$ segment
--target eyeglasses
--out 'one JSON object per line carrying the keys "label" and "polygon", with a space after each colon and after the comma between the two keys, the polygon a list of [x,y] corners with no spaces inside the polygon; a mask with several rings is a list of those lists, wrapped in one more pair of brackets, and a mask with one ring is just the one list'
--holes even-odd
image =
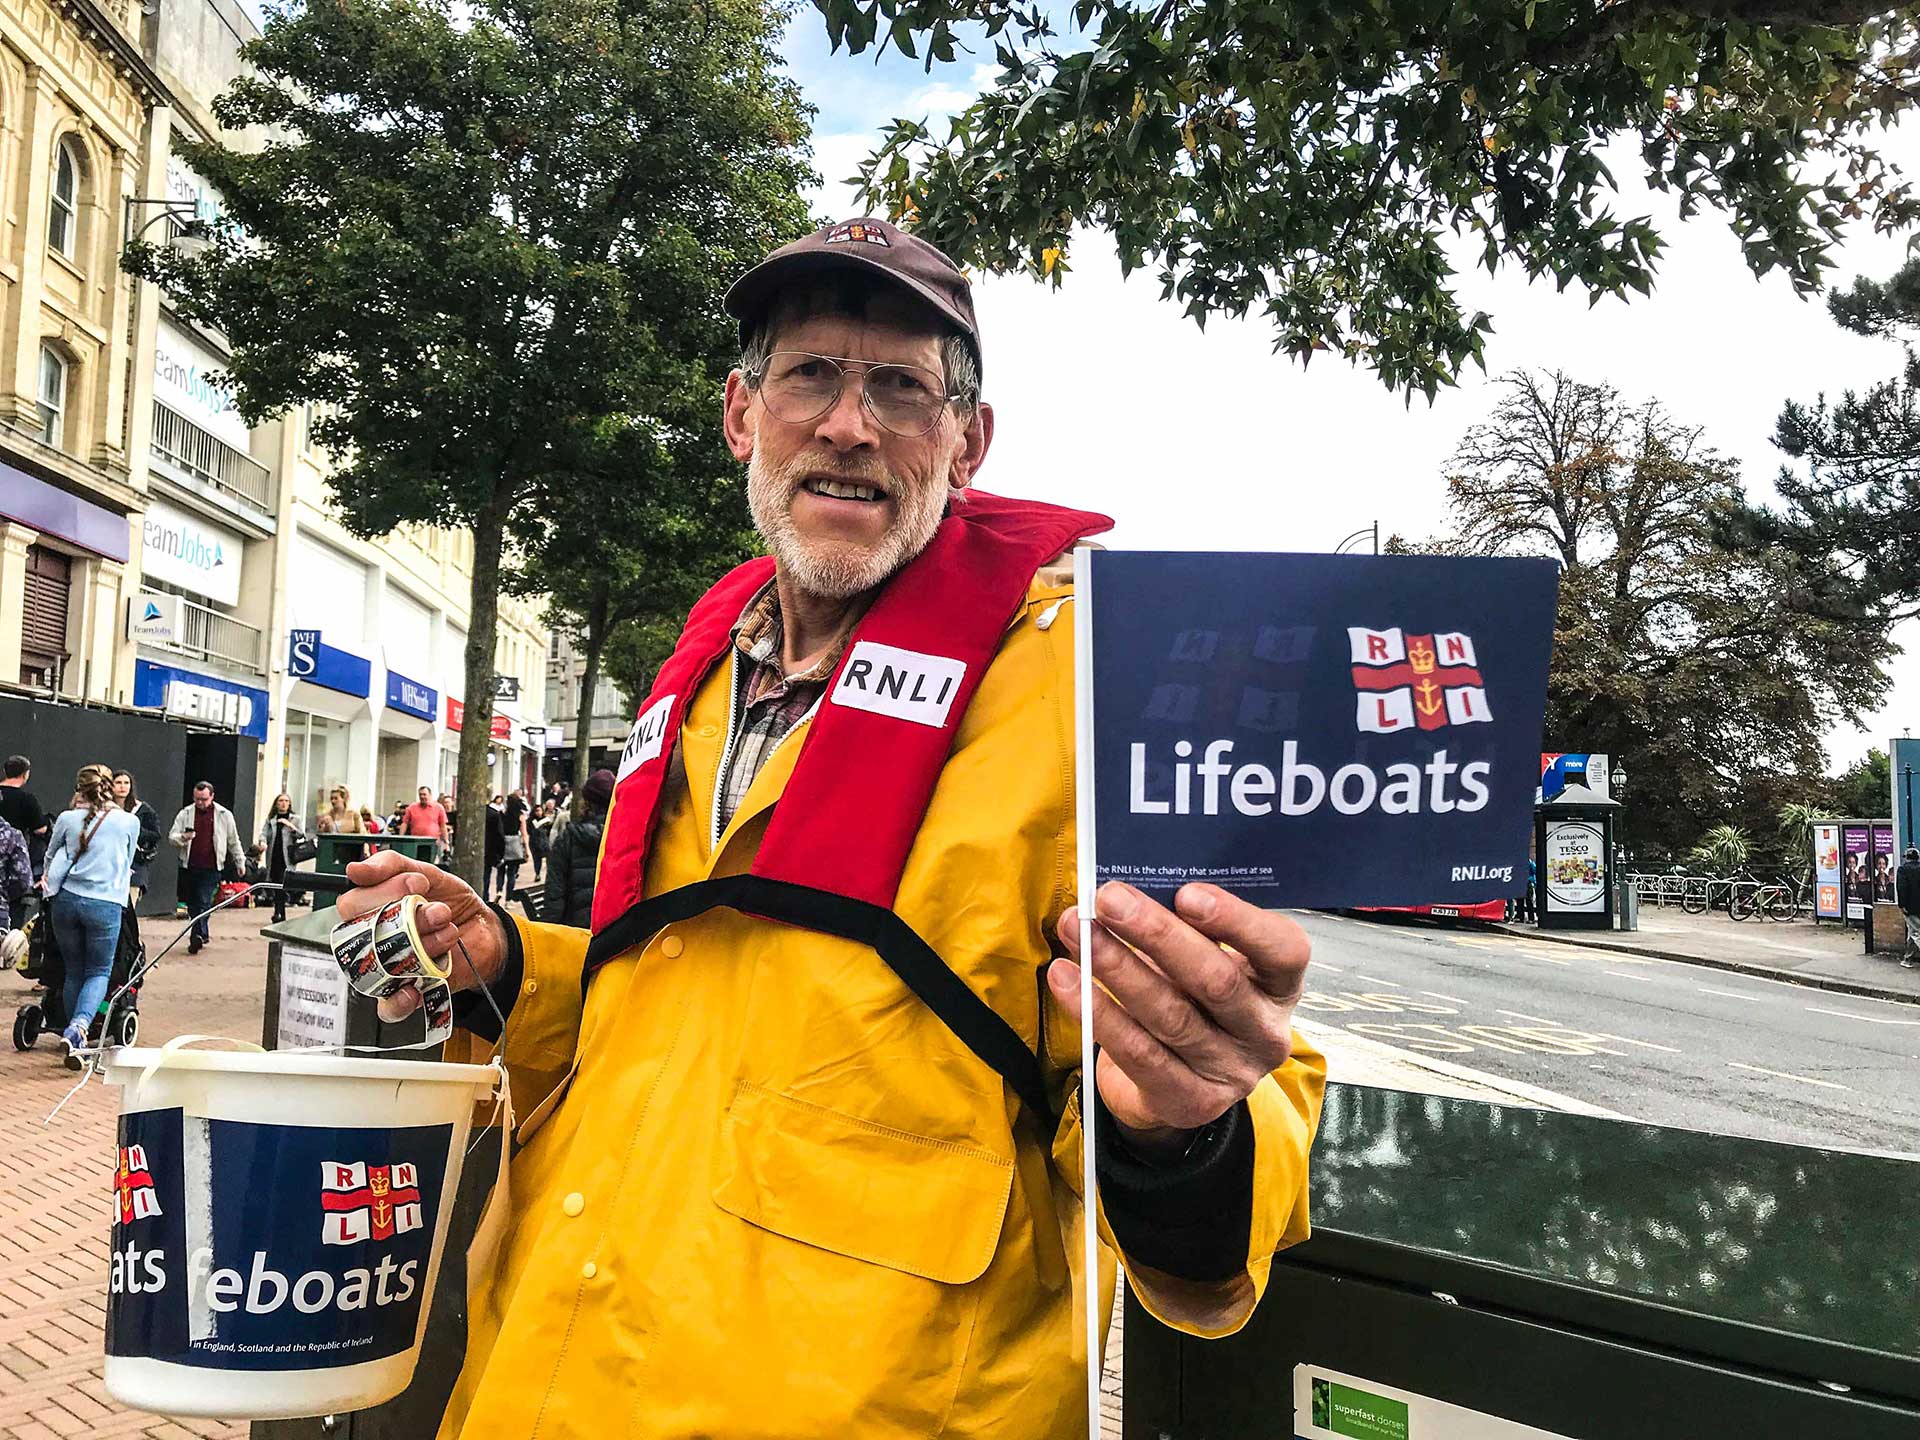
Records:
{"label": "eyeglasses", "polygon": [[758,371],[747,373],[748,385],[758,391],[769,412],[783,422],[803,425],[830,411],[842,397],[850,367],[859,370],[863,405],[881,427],[900,437],[915,438],[931,431],[947,404],[964,397],[949,393],[941,376],[925,368],[903,364],[866,362],[794,351],[776,351],[769,355]]}

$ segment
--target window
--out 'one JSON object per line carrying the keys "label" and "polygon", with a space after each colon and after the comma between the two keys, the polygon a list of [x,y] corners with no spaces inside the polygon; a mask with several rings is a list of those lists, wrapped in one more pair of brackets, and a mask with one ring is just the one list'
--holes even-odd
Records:
{"label": "window", "polygon": [[36,544],[27,550],[19,684],[48,688],[58,684],[68,657],[67,637],[73,562],[64,554]]}
{"label": "window", "polygon": [[74,253],[77,225],[77,208],[80,168],[74,141],[64,138],[55,148],[54,169],[48,228],[48,245],[70,259]]}
{"label": "window", "polygon": [[51,345],[43,343],[40,354],[38,408],[41,424],[40,438],[46,443],[58,447],[63,445],[68,371],[68,364]]}

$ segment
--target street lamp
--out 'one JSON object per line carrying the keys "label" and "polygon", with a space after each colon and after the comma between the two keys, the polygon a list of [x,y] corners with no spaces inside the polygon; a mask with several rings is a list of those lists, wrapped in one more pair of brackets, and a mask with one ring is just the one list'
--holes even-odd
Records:
{"label": "street lamp", "polygon": [[1369,526],[1356,530],[1339,541],[1334,550],[1334,554],[1358,553],[1357,550],[1350,552],[1348,547],[1364,540],[1371,539],[1371,553],[1377,556],[1380,552],[1379,541],[1379,525],[1377,520]]}
{"label": "street lamp", "polygon": [[[170,219],[179,226],[179,231],[172,239],[170,247],[185,258],[192,258],[203,253],[212,244],[204,219],[200,216],[196,202],[175,200],[167,197],[149,197],[127,196],[124,203],[125,243],[130,244],[139,239],[156,224]],[[135,206],[160,206],[159,212],[150,216],[135,231],[134,226],[134,210]]]}

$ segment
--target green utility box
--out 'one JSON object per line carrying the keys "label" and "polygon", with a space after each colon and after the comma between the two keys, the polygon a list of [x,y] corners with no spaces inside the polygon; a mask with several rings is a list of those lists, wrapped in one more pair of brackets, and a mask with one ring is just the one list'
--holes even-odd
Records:
{"label": "green utility box", "polygon": [[394,850],[409,858],[429,863],[436,861],[440,842],[435,837],[384,834],[321,834],[315,837],[317,845],[316,869],[323,873],[342,873],[348,864],[381,849]]}
{"label": "green utility box", "polygon": [[1353,1086],[1330,1085],[1313,1163],[1313,1239],[1277,1258],[1263,1302],[1240,1334],[1203,1342],[1160,1326],[1129,1296],[1125,1335],[1124,1434],[1156,1440],[1554,1440],[1916,1440],[1920,1435],[1920,1249],[1911,1238],[1920,1163]]}

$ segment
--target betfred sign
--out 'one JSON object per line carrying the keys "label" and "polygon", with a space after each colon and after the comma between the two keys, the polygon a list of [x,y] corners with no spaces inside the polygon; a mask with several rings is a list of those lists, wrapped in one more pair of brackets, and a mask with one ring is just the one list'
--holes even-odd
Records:
{"label": "betfred sign", "polygon": [[464,714],[464,705],[462,701],[449,696],[445,699],[445,724],[448,729],[458,732],[463,728]]}
{"label": "betfred sign", "polygon": [[[463,730],[464,718],[464,703],[449,696],[446,700],[445,722],[448,729],[457,732]],[[492,718],[489,731],[490,739],[497,741],[512,741],[512,719],[508,716],[495,714]]]}
{"label": "betfred sign", "polygon": [[1080,755],[1080,785],[1093,787],[1095,874],[1163,895],[1190,881],[1210,881],[1265,906],[1467,905],[1509,896],[1525,881],[1558,579],[1552,562],[1512,559],[1096,552],[1079,556],[1079,682],[1092,710]]}

